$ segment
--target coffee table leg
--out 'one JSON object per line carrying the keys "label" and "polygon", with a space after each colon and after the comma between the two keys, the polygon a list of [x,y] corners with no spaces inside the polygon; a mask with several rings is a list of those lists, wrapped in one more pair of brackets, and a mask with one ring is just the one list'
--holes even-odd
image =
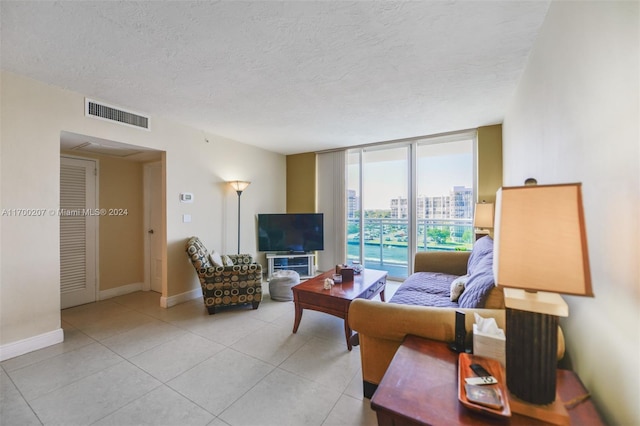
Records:
{"label": "coffee table leg", "polygon": [[381,301],[384,302],[385,302],[385,289],[383,289],[380,294]]}
{"label": "coffee table leg", "polygon": [[293,330],[293,333],[296,333],[300,323],[303,309],[297,304],[295,304],[295,318]]}

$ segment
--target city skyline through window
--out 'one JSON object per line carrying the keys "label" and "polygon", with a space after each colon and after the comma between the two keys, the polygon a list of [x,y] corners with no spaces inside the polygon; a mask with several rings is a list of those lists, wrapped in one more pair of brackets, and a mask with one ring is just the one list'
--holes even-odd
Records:
{"label": "city skyline through window", "polygon": [[[424,140],[376,148],[350,150],[347,159],[347,245],[348,260],[359,260],[368,267],[390,270],[390,276],[405,277],[409,272],[409,263],[416,251],[435,250],[470,250],[473,242],[472,222],[474,206],[474,137],[465,136],[456,139],[441,141]],[[411,188],[411,182],[415,182],[415,188]]]}

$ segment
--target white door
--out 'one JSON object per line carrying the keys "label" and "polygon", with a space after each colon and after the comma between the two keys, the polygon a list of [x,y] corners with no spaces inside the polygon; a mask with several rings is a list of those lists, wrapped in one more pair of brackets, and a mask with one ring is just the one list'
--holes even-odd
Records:
{"label": "white door", "polygon": [[96,161],[65,157],[61,157],[60,176],[60,261],[61,309],[96,301],[97,263],[97,218],[96,211],[97,207],[96,186],[97,179],[96,172]]}
{"label": "white door", "polygon": [[149,283],[147,289],[160,293],[162,293],[162,277],[163,263],[162,246],[164,235],[162,224],[162,196],[161,192],[162,172],[162,163],[145,163],[144,171],[145,211],[145,226],[146,238],[145,245],[147,249],[145,259],[146,264],[145,283]]}

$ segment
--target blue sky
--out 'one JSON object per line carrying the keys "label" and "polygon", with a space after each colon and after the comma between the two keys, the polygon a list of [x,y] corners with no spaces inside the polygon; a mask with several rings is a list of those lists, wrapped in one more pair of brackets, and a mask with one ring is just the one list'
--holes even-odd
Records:
{"label": "blue sky", "polygon": [[[379,155],[375,156],[367,156],[367,162],[365,166],[364,187],[365,209],[389,209],[391,199],[401,195],[406,197],[408,189],[407,162],[403,157],[407,154],[400,149],[395,152],[378,151]],[[418,160],[418,173],[417,177],[418,185],[417,195],[433,196],[438,195],[447,195],[454,186],[464,186],[471,187],[473,182],[472,154],[468,147],[466,153],[452,153],[422,156]],[[349,167],[348,176],[348,189],[357,189],[357,167]],[[428,151],[431,147],[425,147]]]}

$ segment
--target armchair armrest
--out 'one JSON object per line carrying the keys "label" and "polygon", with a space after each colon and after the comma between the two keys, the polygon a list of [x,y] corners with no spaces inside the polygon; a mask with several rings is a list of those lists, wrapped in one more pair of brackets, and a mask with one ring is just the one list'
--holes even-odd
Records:
{"label": "armchair armrest", "polygon": [[231,254],[227,255],[232,261],[235,265],[246,265],[254,263],[253,259],[251,254],[245,254]]}
{"label": "armchair armrest", "polygon": [[257,263],[253,263],[246,265],[223,266],[204,268],[199,270],[199,276],[207,282],[213,282],[232,281],[232,276],[241,276],[245,279],[256,280],[261,280],[262,276],[262,266]]}

